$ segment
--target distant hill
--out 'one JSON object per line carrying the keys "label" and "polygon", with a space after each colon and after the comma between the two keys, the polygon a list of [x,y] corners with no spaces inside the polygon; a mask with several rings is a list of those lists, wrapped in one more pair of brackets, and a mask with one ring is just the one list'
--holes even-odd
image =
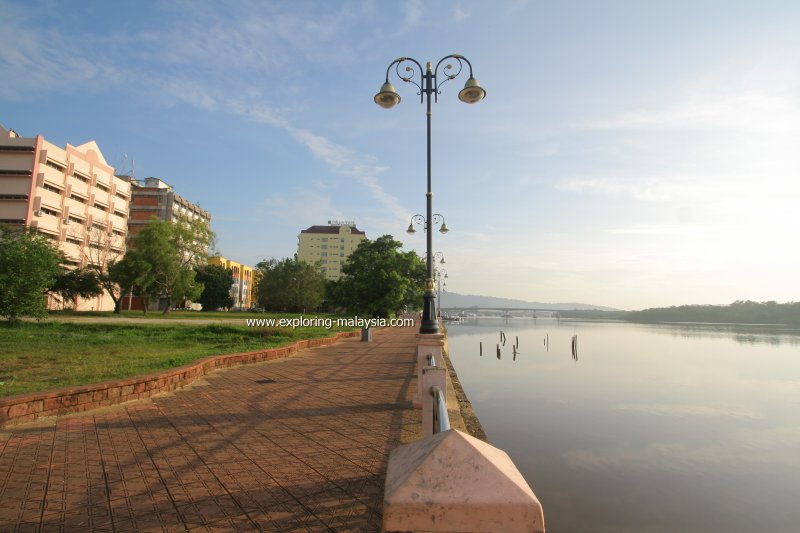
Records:
{"label": "distant hill", "polygon": [[441,295],[441,306],[443,309],[452,308],[466,308],[470,307],[493,308],[530,308],[554,310],[588,310],[617,311],[617,309],[597,305],[581,303],[549,303],[535,302],[489,296],[469,295],[464,295],[452,292],[444,292]]}

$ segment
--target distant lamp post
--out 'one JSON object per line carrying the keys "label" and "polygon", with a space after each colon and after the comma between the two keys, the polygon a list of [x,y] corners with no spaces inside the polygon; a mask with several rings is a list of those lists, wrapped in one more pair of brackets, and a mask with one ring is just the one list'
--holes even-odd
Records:
{"label": "distant lamp post", "polygon": [[[446,280],[448,277],[447,270],[441,267],[437,266],[435,270],[436,274],[437,285],[437,305],[440,314],[441,312],[441,294],[444,288],[446,290]],[[440,263],[443,264],[444,262],[443,258]]]}
{"label": "distant lamp post", "polygon": [[[434,260],[434,262],[438,262],[440,264],[446,264],[446,262],[443,253],[439,251],[440,252],[435,252],[433,256]],[[426,260],[427,257],[427,253],[423,255],[423,260]],[[435,267],[436,270],[440,267]]]}
{"label": "distant lamp post", "polygon": [[[463,55],[451,54],[439,60],[434,69],[429,61],[424,71],[421,64],[413,58],[403,57],[394,60],[387,68],[385,81],[374,98],[375,103],[384,108],[389,109],[400,103],[401,99],[394,87],[389,81],[389,75],[393,67],[398,78],[404,82],[411,83],[418,88],[421,103],[427,101],[427,217],[422,220],[435,222],[435,216],[432,211],[431,162],[431,95],[437,102],[441,86],[460,75],[465,64],[469,69],[469,78],[458,95],[460,100],[469,104],[477,103],[486,96],[486,92],[474,77],[471,64]],[[432,224],[425,224],[427,231],[427,276],[423,307],[423,313],[420,334],[434,334],[439,332],[435,311],[432,257]],[[442,77],[440,82],[439,73],[440,65],[449,60],[453,60],[444,65],[441,73]],[[442,218],[442,226],[439,232],[446,233],[447,228]],[[406,76],[400,73],[401,65],[405,65]],[[419,73],[419,83],[414,79]],[[409,228],[413,234],[413,224]],[[453,67],[457,62],[457,69]]]}
{"label": "distant lamp post", "polygon": [[[427,219],[420,214],[416,214],[411,219],[409,226],[406,231],[407,233],[412,235],[416,233],[416,229],[414,227],[414,223],[422,226],[424,230],[428,230]],[[437,213],[438,214],[433,214],[433,225],[441,224],[439,231],[440,233],[445,234],[449,232],[449,229],[446,224],[443,216]]]}

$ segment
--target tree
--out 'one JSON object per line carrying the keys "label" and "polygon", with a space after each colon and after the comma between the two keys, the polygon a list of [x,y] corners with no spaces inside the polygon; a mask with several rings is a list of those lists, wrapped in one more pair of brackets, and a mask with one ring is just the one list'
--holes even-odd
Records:
{"label": "tree", "polygon": [[82,268],[70,268],[62,266],[61,270],[57,275],[53,283],[49,288],[51,293],[59,295],[65,307],[68,302],[74,302],[77,297],[90,298],[98,296],[103,293],[96,271],[88,267]]}
{"label": "tree", "polygon": [[12,324],[24,315],[40,318],[46,315],[44,296],[45,292],[52,284],[59,271],[60,256],[57,250],[49,240],[27,228],[16,228],[0,225],[0,316],[4,317]]}
{"label": "tree", "polygon": [[319,308],[325,297],[326,278],[319,266],[300,261],[296,258],[279,260],[273,259],[262,261],[255,266],[260,275],[256,299],[259,306],[271,311],[287,311],[302,312]]}
{"label": "tree", "polygon": [[114,312],[119,314],[121,301],[123,296],[123,288],[110,275],[111,266],[120,260],[124,253],[124,237],[114,232],[107,231],[104,220],[98,220],[99,226],[94,224],[88,228],[82,226],[70,232],[73,237],[82,243],[80,250],[82,255],[86,262],[87,268],[96,272],[99,285],[111,298],[114,303]]}
{"label": "tree", "polygon": [[127,283],[138,289],[140,295],[146,298],[157,297],[165,299],[164,315],[169,312],[173,303],[184,299],[193,300],[202,294],[203,286],[195,280],[196,273],[193,267],[205,263],[209,247],[213,241],[215,235],[202,220],[182,218],[172,223],[153,218],[134,238],[131,248],[121,262],[126,264],[116,270],[115,280],[120,280],[120,276]]}
{"label": "tree", "polygon": [[366,239],[361,242],[342,267],[342,278],[332,284],[330,298],[334,305],[347,308],[349,312],[369,315],[373,317],[387,317],[407,306],[418,306],[422,300],[426,276],[426,267],[415,252],[401,252],[402,243],[393,239],[392,235],[385,235],[373,241]]}
{"label": "tree", "polygon": [[133,249],[128,251],[121,260],[111,263],[108,268],[108,274],[109,280],[120,288],[120,294],[137,294],[144,302],[143,311],[146,316],[150,300],[158,295],[159,290],[155,283],[154,275],[152,267],[138,250]]}
{"label": "tree", "polygon": [[204,288],[198,300],[203,306],[202,311],[212,311],[221,308],[229,308],[233,306],[233,299],[231,296],[230,291],[233,284],[232,271],[219,265],[205,265],[196,267],[196,281],[203,284]]}

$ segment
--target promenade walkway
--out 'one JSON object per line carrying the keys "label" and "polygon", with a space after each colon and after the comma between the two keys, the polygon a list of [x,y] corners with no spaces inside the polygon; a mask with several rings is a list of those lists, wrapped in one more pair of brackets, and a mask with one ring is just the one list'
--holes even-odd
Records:
{"label": "promenade walkway", "polygon": [[60,417],[46,422],[0,430],[0,531],[171,531],[376,532],[380,530],[384,480],[389,451],[418,437],[420,419],[410,400],[415,391],[415,339],[416,327],[377,330],[371,343],[349,338],[327,347],[308,349],[290,358],[222,370],[185,389],[145,401]]}

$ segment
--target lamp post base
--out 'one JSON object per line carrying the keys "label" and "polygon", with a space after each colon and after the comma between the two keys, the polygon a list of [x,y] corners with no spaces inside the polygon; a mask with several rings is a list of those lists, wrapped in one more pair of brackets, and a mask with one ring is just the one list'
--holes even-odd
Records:
{"label": "lamp post base", "polygon": [[423,314],[419,333],[424,334],[432,334],[439,333],[438,323],[435,310],[435,297],[433,291],[426,289],[424,296],[423,310]]}

